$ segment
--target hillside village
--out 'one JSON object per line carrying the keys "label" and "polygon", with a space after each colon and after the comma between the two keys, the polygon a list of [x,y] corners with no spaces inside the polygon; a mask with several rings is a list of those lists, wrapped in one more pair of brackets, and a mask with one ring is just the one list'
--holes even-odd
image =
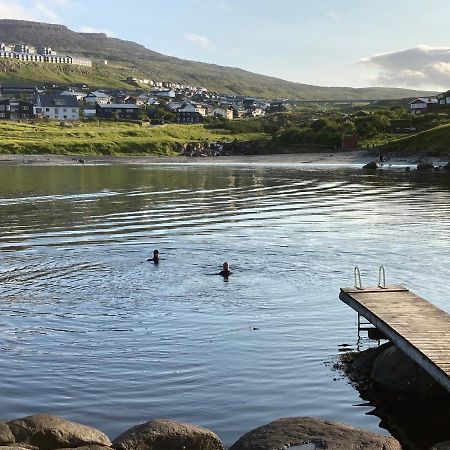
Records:
{"label": "hillside village", "polygon": [[[201,124],[208,118],[216,118],[220,120],[228,120],[260,117],[270,113],[276,113],[288,111],[293,103],[288,100],[270,100],[253,97],[223,95],[209,91],[204,87],[189,86],[169,81],[137,80],[131,77],[127,80],[130,84],[146,82],[153,87],[147,91],[140,89],[129,91],[110,89],[89,91],[86,85],[68,87],[61,89],[54,85],[36,86],[0,86],[0,120],[23,120],[40,118],[45,120],[72,121],[88,118],[131,120],[146,120],[158,125],[169,122],[183,124]],[[434,97],[413,99],[409,103],[409,112],[414,116],[450,107],[450,90]]]}
{"label": "hillside village", "polygon": [[208,117],[216,117],[226,120],[249,117],[258,117],[270,112],[280,112],[287,109],[285,101],[269,101],[252,97],[230,96],[211,93],[205,88],[183,85],[179,83],[151,81],[155,87],[148,92],[138,91],[134,92],[117,90],[104,90],[86,91],[87,86],[72,87],[58,91],[56,86],[0,86],[0,119],[15,120],[41,118],[49,120],[70,121],[95,117],[103,119],[142,120],[151,120],[155,123],[173,122],[183,124],[200,124]]}

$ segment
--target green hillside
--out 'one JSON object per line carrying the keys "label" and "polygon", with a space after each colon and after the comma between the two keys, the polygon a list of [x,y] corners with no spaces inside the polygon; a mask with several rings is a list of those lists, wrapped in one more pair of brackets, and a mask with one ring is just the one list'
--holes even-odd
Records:
{"label": "green hillside", "polygon": [[[183,60],[158,53],[136,43],[108,37],[100,33],[77,33],[62,25],[56,25],[34,22],[3,19],[0,23],[0,42],[50,46],[60,53],[89,57],[96,62],[92,68],[72,68],[41,63],[15,63],[9,60],[1,61],[0,72],[0,83],[21,81],[26,82],[85,83],[95,87],[126,87],[122,80],[129,76],[159,80],[167,80],[204,87],[217,92],[259,96],[269,98],[326,99],[394,99],[420,96],[428,93],[404,89],[386,88],[373,88],[321,87],[291,82],[234,68]],[[108,66],[103,65],[105,59],[109,61]]]}
{"label": "green hillside", "polygon": [[384,146],[384,148],[394,151],[413,153],[421,152],[425,150],[429,153],[450,154],[450,124],[430,129],[416,134],[392,141]]}

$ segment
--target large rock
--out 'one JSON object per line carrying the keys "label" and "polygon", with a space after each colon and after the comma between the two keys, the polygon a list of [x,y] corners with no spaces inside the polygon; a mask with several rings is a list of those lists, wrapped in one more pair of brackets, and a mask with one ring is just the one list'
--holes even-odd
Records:
{"label": "large rock", "polygon": [[14,445],[15,444],[11,445],[5,446],[0,446],[0,450],[31,450],[27,447],[22,447],[18,445],[20,444]]}
{"label": "large rock", "polygon": [[395,346],[391,346],[378,356],[374,361],[371,373],[371,378],[376,382],[386,387],[401,391],[417,394],[421,394],[428,397],[442,395],[442,388],[435,382],[433,378]]}
{"label": "large rock", "polygon": [[394,438],[382,436],[374,433],[329,420],[305,417],[296,418],[282,418],[253,430],[241,437],[229,450],[269,450],[288,449],[289,447],[307,444],[315,444],[319,449],[338,450],[354,450],[358,449],[373,450],[400,450],[401,446]]}
{"label": "large rock", "polygon": [[420,162],[417,166],[417,171],[427,171],[434,170],[434,167],[433,163],[429,162]]}
{"label": "large rock", "polygon": [[136,426],[128,430],[118,437],[113,442],[113,448],[120,450],[224,450],[223,444],[217,436],[211,431],[201,427],[180,423],[167,419],[156,419]]}
{"label": "large rock", "polygon": [[109,450],[107,449],[111,450],[111,447],[98,445],[88,445],[84,446],[78,447],[76,449],[70,448],[66,448],[56,449],[59,450]]}
{"label": "large rock", "polygon": [[376,161],[372,161],[363,166],[362,170],[376,170],[378,169],[378,165]]}
{"label": "large rock", "polygon": [[13,434],[5,421],[0,421],[0,446],[3,446],[15,443],[15,438]]}
{"label": "large rock", "polygon": [[41,450],[52,450],[65,447],[74,448],[86,445],[99,445],[110,446],[111,443],[109,439],[103,432],[88,426],[66,420],[59,417],[46,414],[39,414],[7,422],[10,429],[14,435],[16,443],[30,444],[37,447]]}

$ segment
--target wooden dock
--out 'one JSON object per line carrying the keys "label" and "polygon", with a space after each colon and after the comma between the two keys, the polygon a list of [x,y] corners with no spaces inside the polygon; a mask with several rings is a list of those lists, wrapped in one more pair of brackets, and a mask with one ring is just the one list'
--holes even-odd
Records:
{"label": "wooden dock", "polygon": [[418,364],[440,384],[450,392],[450,315],[402,286],[388,286],[386,287],[373,287],[361,289],[355,288],[341,288],[339,298],[371,323],[408,356]]}

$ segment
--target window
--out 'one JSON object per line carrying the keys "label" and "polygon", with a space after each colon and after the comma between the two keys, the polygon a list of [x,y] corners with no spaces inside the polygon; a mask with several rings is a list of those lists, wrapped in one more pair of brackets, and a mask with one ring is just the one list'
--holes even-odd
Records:
{"label": "window", "polygon": [[22,114],[22,118],[26,119],[30,117],[29,116],[28,114]]}
{"label": "window", "polygon": [[63,112],[67,112],[67,109],[65,108],[64,107]]}
{"label": "window", "polygon": [[0,111],[5,111],[6,107],[5,109],[5,105],[0,105]]}
{"label": "window", "polygon": [[72,113],[76,113],[77,111],[77,109],[76,108],[72,108]]}
{"label": "window", "polygon": [[134,110],[132,109],[126,109],[126,112],[129,113],[133,113]]}
{"label": "window", "polygon": [[22,106],[21,110],[22,109],[24,111],[28,111],[29,110],[29,106]]}
{"label": "window", "polygon": [[0,113],[0,118],[6,118],[6,114],[4,113]]}
{"label": "window", "polygon": [[45,111],[48,112],[50,111],[50,108],[45,108]]}

